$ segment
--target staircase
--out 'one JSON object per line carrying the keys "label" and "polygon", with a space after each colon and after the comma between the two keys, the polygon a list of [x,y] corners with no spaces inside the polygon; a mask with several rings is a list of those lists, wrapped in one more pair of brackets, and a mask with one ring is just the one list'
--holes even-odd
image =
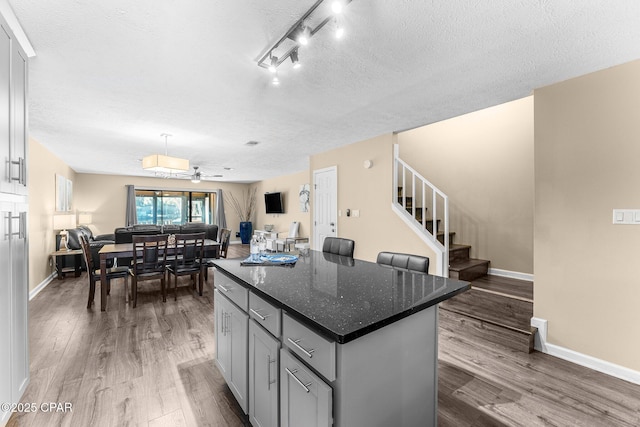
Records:
{"label": "staircase", "polygon": [[471,246],[454,242],[455,232],[449,230],[448,219],[448,197],[398,156],[399,149],[396,144],[394,160],[394,187],[397,192],[393,197],[392,209],[411,227],[436,254],[436,274],[448,277],[471,282],[470,290],[441,303],[440,326],[454,330],[465,329],[492,342],[505,345],[515,351],[532,352],[534,343],[534,337],[537,329],[530,326],[530,320],[533,315],[533,284],[529,282],[489,275],[488,271],[490,261],[470,258]]}
{"label": "staircase", "polygon": [[[474,259],[470,257],[471,245],[459,244],[454,243],[455,232],[450,231],[448,234],[448,252],[449,256],[448,267],[448,277],[466,281],[472,281],[480,277],[487,275],[490,261],[478,259]],[[444,245],[445,234],[440,227],[443,220],[430,218],[427,214],[429,208],[422,206],[414,208],[414,197],[403,194],[403,187],[398,187],[398,203],[403,206],[408,213],[413,216],[418,224],[424,227],[429,234],[435,235],[438,241]]]}

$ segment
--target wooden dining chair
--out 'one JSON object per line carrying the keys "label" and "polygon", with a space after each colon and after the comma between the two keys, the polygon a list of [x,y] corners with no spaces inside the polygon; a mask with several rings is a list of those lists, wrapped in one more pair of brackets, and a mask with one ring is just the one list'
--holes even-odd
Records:
{"label": "wooden dining chair", "polygon": [[174,275],[174,300],[177,300],[177,287],[178,277],[187,275],[191,276],[194,289],[196,285],[196,278],[198,281],[199,296],[203,296],[203,280],[205,265],[203,261],[205,233],[184,234],[175,234],[176,254],[168,265],[167,270],[169,279],[168,282],[169,288],[171,284],[170,276]]}
{"label": "wooden dining chair", "polygon": [[[220,245],[218,249],[218,258],[227,258],[227,252],[230,240],[231,230],[223,227],[220,231],[219,241]],[[203,261],[205,264],[205,280],[209,281],[208,280],[208,270],[210,266],[215,268],[214,263],[215,259],[207,259]]]}
{"label": "wooden dining chair", "polygon": [[161,283],[161,289],[163,302],[166,302],[166,289],[165,284],[168,235],[162,234],[160,235],[136,235],[132,236],[133,248],[133,260],[130,272],[132,279],[132,300],[134,309],[137,305],[137,286],[139,281],[155,280],[159,279]]}
{"label": "wooden dining chair", "polygon": [[[97,252],[95,258],[91,251],[91,247],[86,237],[81,234],[79,238],[89,279],[89,294],[87,308],[91,308],[94,301],[96,282],[100,281],[100,267]],[[113,267],[113,266],[106,269],[107,283],[103,284],[101,282],[101,286],[107,286],[107,293],[110,293],[110,285],[111,279],[118,278],[123,278],[125,286],[125,301],[128,302],[128,284],[129,268],[125,266],[119,267]]]}
{"label": "wooden dining chair", "polygon": [[227,252],[230,240],[231,230],[226,228],[222,228],[220,232],[220,244],[219,255],[222,259],[227,257]]}

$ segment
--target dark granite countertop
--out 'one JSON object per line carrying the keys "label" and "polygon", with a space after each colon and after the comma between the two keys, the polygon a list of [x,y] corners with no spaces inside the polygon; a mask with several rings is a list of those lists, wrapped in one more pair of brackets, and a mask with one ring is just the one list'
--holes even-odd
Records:
{"label": "dark granite countertop", "polygon": [[278,306],[294,317],[331,340],[341,343],[346,343],[357,338],[447,299],[470,288],[467,282],[435,276],[397,270],[374,263],[310,250],[308,256],[301,256],[294,266],[240,266],[241,259],[220,259],[213,261],[217,268],[235,281]]}

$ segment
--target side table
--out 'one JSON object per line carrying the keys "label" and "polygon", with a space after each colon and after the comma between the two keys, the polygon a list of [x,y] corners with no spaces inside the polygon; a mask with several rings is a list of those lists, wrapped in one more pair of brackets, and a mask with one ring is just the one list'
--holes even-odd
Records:
{"label": "side table", "polygon": [[[83,251],[80,249],[73,250],[59,250],[51,253],[51,256],[55,258],[56,270],[59,281],[63,279],[66,272],[73,271],[75,272],[75,277],[79,277],[81,273],[82,259]],[[70,267],[65,267],[64,258],[69,256],[73,256],[74,260],[74,264],[73,269]]]}

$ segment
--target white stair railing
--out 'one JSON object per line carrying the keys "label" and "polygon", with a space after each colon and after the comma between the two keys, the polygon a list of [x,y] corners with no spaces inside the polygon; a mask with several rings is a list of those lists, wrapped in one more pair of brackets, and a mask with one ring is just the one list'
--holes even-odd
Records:
{"label": "white stair railing", "polygon": [[[436,254],[436,274],[448,277],[449,257],[449,215],[448,196],[439,189],[399,157],[399,147],[396,143],[394,147],[393,182],[393,189],[392,208]],[[440,221],[442,225],[442,243],[438,238]],[[431,219],[426,218],[429,213]]]}

